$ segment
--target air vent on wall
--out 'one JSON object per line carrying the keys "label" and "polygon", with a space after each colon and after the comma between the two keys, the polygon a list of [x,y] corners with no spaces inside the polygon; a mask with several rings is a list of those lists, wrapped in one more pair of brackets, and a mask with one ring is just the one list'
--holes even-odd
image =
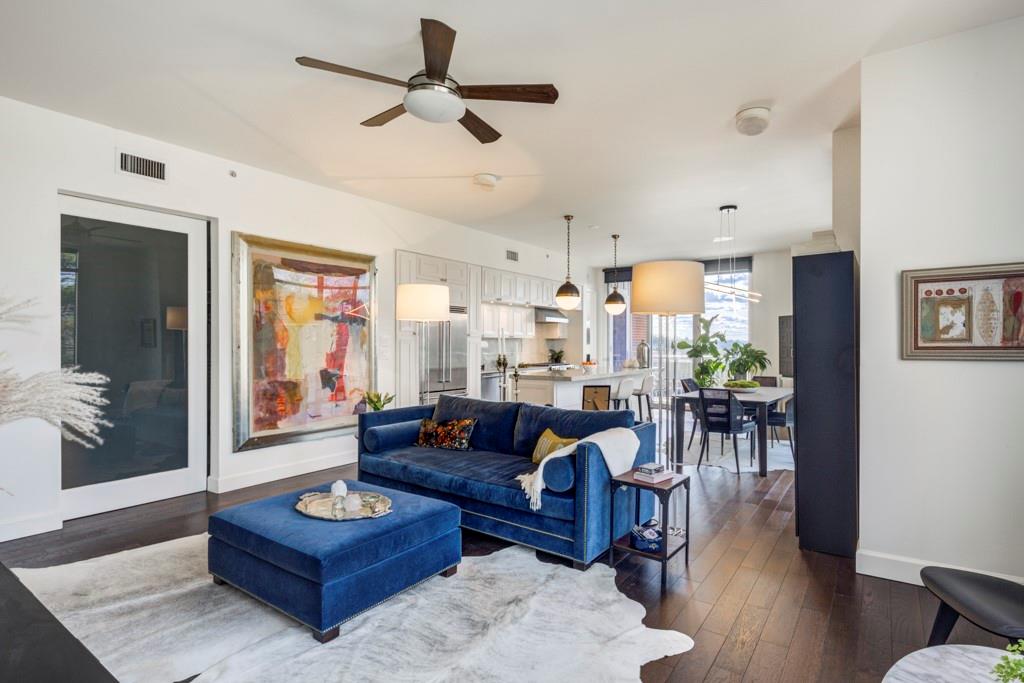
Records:
{"label": "air vent on wall", "polygon": [[142,176],[159,180],[165,180],[165,163],[122,152],[120,155],[120,170],[124,172]]}
{"label": "air vent on wall", "polygon": [[510,250],[506,250],[506,260],[515,262],[519,262],[519,255],[517,251]]}

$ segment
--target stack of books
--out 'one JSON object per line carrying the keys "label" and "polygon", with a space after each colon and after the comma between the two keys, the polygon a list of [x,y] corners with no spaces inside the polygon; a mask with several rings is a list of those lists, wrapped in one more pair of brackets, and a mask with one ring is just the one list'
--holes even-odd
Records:
{"label": "stack of books", "polygon": [[633,474],[634,479],[648,483],[658,483],[672,478],[674,474],[659,463],[652,462],[638,465]]}

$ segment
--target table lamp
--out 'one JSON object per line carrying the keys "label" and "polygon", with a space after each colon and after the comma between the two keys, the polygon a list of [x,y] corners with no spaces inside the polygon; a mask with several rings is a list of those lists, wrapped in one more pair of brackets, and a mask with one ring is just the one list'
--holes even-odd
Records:
{"label": "table lamp", "polygon": [[412,283],[398,285],[396,299],[396,320],[417,322],[418,326],[418,350],[420,361],[419,404],[425,405],[429,386],[429,359],[427,351],[430,322],[446,322],[450,320],[450,295],[448,287],[444,285]]}

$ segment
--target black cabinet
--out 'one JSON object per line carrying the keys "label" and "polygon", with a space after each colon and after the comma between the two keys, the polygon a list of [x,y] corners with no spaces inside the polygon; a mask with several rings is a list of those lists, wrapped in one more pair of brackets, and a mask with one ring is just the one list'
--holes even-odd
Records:
{"label": "black cabinet", "polygon": [[796,509],[800,548],[850,557],[855,555],[858,536],[858,333],[857,269],[853,251],[794,257],[793,262],[793,329],[796,436]]}

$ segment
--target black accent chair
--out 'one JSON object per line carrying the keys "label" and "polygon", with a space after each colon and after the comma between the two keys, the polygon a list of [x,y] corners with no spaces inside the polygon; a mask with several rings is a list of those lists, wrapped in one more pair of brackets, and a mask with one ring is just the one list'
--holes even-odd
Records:
{"label": "black accent chair", "polygon": [[792,398],[787,401],[783,411],[770,411],[767,420],[767,424],[771,429],[773,443],[778,440],[778,434],[777,429],[782,426],[788,430],[791,452],[795,459],[795,403]]}
{"label": "black accent chair", "polygon": [[[747,434],[756,429],[756,420],[749,418],[745,413],[742,405],[732,392],[724,389],[700,389],[700,410],[704,429],[702,434],[701,449],[697,465],[698,471],[706,448],[710,450],[709,437],[711,433],[721,434],[724,442],[725,436],[732,436],[737,475],[740,473],[737,436],[741,434]],[[750,439],[750,462],[753,463],[756,439]]]}
{"label": "black accent chair", "polygon": [[754,376],[751,380],[758,383],[762,387],[779,387],[778,376]]}
{"label": "black accent chair", "polygon": [[[703,429],[700,421],[699,406],[695,404],[689,406],[690,410],[694,415],[694,426],[687,446],[687,450],[691,449],[693,439],[699,425]],[[699,384],[692,378],[681,378],[680,380],[684,393],[688,393],[700,390]]]}
{"label": "black accent chair", "polygon": [[1006,639],[1012,644],[1024,638],[1024,585],[996,577],[968,571],[933,566],[923,567],[920,573],[923,584],[941,601],[928,642],[928,647],[945,644],[958,618],[962,616],[981,628]]}

